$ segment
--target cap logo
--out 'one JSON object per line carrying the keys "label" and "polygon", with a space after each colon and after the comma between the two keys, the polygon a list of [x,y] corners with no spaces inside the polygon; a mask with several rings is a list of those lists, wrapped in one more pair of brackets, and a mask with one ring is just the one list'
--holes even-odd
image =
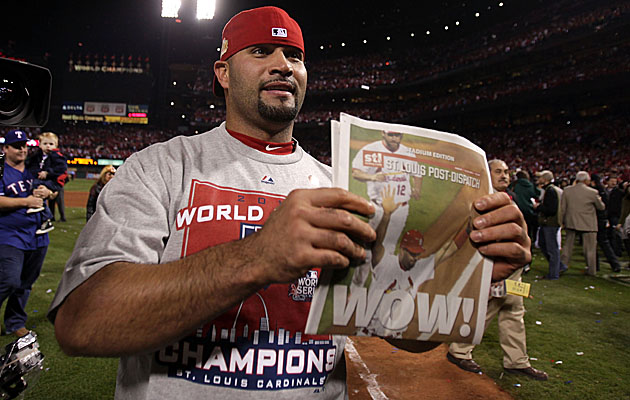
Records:
{"label": "cap logo", "polygon": [[18,139],[22,139],[22,132],[17,130],[15,131],[14,131],[16,136],[17,136]]}
{"label": "cap logo", "polygon": [[272,36],[275,37],[282,37],[286,38],[287,36],[287,29],[283,28],[272,28]]}
{"label": "cap logo", "polygon": [[227,51],[228,49],[228,39],[223,39],[222,44],[220,55],[221,58]]}

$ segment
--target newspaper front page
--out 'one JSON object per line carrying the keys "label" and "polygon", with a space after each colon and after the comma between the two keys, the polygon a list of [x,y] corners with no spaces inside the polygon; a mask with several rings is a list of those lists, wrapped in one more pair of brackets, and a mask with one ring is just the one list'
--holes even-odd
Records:
{"label": "newspaper front page", "polygon": [[490,178],[484,151],[461,136],[422,128],[364,120],[342,113],[339,120],[332,123],[332,157],[334,186],[347,189],[373,202],[377,211],[368,221],[377,232],[377,240],[368,246],[366,262],[343,270],[324,270],[315,293],[306,329],[307,334],[336,334],[436,341],[479,343],[482,339],[493,264],[475,249],[468,237],[475,213],[472,201],[491,192]]}

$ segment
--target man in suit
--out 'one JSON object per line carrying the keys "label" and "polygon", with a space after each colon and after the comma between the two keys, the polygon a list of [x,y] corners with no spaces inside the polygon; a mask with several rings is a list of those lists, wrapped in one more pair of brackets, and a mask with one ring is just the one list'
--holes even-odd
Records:
{"label": "man in suit", "polygon": [[[526,334],[524,320],[525,309],[523,302],[523,297],[511,294],[506,294],[501,297],[491,297],[488,303],[485,323],[487,327],[494,317],[498,315],[499,342],[504,354],[503,361],[504,370],[508,373],[524,375],[530,378],[543,381],[548,379],[547,373],[532,367],[529,361],[526,348]],[[450,343],[447,355],[447,360],[464,370],[475,373],[481,372],[481,367],[472,359],[472,352],[475,345],[467,343]],[[495,159],[488,162],[493,189],[498,192],[506,192],[514,200],[513,194],[508,188],[509,180],[509,169],[506,163],[501,160]],[[518,269],[506,279],[521,281],[522,269]],[[497,285],[502,285],[504,281],[500,281]]]}
{"label": "man in suit", "polygon": [[564,264],[568,266],[572,255],[574,240],[577,232],[582,235],[584,252],[588,269],[587,274],[592,276],[596,276],[596,253],[598,225],[596,211],[605,209],[605,205],[596,190],[588,186],[590,182],[590,175],[585,171],[579,171],[576,176],[576,183],[572,186],[566,188],[563,193],[561,210],[563,217],[563,225],[566,231],[566,236],[561,259]]}

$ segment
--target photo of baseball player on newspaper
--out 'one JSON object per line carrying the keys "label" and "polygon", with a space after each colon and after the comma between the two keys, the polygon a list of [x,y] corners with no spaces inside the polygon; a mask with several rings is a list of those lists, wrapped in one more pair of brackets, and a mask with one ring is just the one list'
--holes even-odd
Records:
{"label": "photo of baseball player on newspaper", "polygon": [[332,142],[333,184],[365,197],[376,205],[376,214],[368,221],[378,234],[376,240],[368,246],[366,262],[343,270],[324,270],[316,289],[305,333],[370,336],[431,341],[447,341],[479,343],[482,338],[493,263],[479,253],[468,238],[472,219],[476,214],[472,207],[473,200],[491,192],[490,178],[484,151],[466,139],[457,135],[422,128],[364,120],[342,113],[339,121],[332,122]]}

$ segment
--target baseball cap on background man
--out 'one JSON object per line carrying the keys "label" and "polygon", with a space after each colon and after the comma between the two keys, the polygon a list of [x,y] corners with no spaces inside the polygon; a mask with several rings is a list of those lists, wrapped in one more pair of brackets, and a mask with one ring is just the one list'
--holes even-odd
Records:
{"label": "baseball cap on background man", "polygon": [[27,135],[25,131],[19,130],[10,130],[4,137],[4,144],[8,145],[20,142],[26,142],[29,140]]}
{"label": "baseball cap on background man", "polygon": [[[304,43],[301,28],[285,11],[277,7],[267,6],[244,11],[239,13],[230,19],[223,29],[220,61],[225,61],[238,52],[250,46],[261,44],[275,44],[296,47],[304,53]],[[224,91],[215,74],[213,81],[213,91],[216,96],[223,97]]]}

